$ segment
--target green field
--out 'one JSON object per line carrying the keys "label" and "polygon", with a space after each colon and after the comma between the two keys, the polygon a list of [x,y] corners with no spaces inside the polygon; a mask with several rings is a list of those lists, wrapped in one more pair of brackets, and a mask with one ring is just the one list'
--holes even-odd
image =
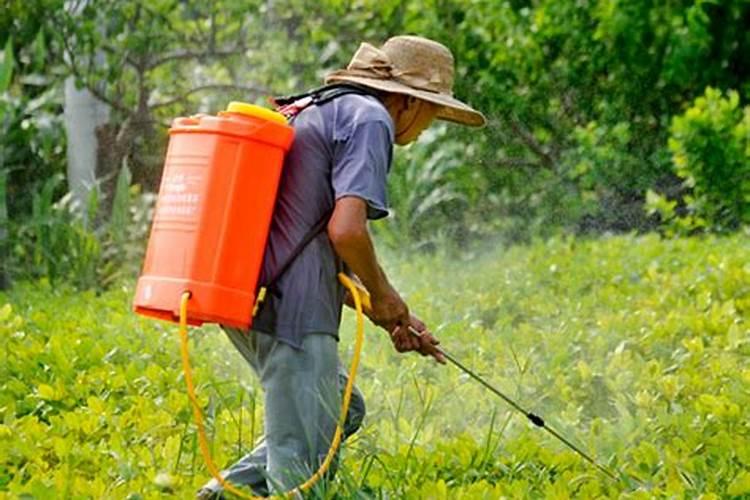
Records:
{"label": "green field", "polygon": [[[384,334],[369,326],[358,382],[368,401],[368,415],[362,432],[346,445],[342,470],[320,495],[329,498],[566,498],[738,498],[750,496],[750,240],[745,233],[731,237],[661,240],[655,235],[553,240],[461,258],[442,256],[387,259],[386,266],[414,311],[432,327],[449,351],[607,465],[623,472],[623,482],[612,482],[451,366],[442,367],[417,355],[397,355]],[[208,476],[200,456],[181,373],[177,329],[173,325],[140,319],[129,311],[133,283],[100,295],[39,283],[20,284],[0,299],[0,497],[69,498],[190,498]],[[225,465],[247,450],[262,432],[262,398],[250,372],[216,327],[192,331],[194,374],[209,421],[216,461]],[[348,362],[353,336],[353,315],[348,312],[343,326],[342,357]]]}

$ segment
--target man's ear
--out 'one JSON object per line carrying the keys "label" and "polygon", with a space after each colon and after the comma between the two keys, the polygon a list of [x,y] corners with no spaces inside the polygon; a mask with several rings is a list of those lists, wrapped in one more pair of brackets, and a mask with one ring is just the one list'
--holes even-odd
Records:
{"label": "man's ear", "polygon": [[399,115],[405,111],[408,107],[407,98],[405,95],[396,93],[389,93],[384,96],[383,101],[385,105],[389,110],[390,113],[395,117]]}
{"label": "man's ear", "polygon": [[405,105],[406,109],[411,109],[414,107],[418,106],[420,101],[419,99],[413,96],[409,95],[407,95],[405,101]]}

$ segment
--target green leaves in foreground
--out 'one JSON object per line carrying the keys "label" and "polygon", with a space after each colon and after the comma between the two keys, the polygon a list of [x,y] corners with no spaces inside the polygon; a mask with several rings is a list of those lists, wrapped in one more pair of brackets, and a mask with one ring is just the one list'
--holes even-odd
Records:
{"label": "green leaves in foreground", "polygon": [[[552,240],[490,253],[470,261],[453,261],[445,257],[392,258],[386,265],[414,311],[427,321],[446,349],[611,468],[623,472],[623,483],[610,481],[453,368],[440,366],[414,355],[397,355],[381,332],[370,326],[357,383],[369,401],[364,430],[347,444],[338,478],[326,486],[326,496],[390,498],[721,498],[742,497],[750,493],[750,392],[750,263],[750,239],[740,234],[727,238],[660,240],[657,236]],[[0,496],[30,494],[37,498],[189,498],[208,477],[199,454],[180,369],[176,327],[137,318],[129,311],[132,292],[128,287],[99,295],[54,288],[41,282],[16,287],[9,295],[0,295],[0,350],[7,357],[0,365]],[[193,363],[217,463],[227,465],[249,449],[262,432],[262,400],[255,381],[241,359],[214,327],[193,330]],[[348,362],[354,321],[348,312],[342,326],[341,355]]]}

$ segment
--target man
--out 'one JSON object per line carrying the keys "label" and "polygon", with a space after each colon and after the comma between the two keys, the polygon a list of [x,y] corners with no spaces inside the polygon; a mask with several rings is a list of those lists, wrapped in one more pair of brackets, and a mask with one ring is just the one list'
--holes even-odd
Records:
{"label": "man", "polygon": [[[371,295],[372,308],[368,318],[388,332],[397,352],[415,351],[445,362],[436,347],[437,342],[390,283],[376,256],[366,221],[387,216],[386,179],[391,163],[393,142],[401,146],[413,142],[436,118],[476,127],[486,124],[482,114],[452,97],[453,56],[442,44],[420,37],[400,36],[389,39],[380,49],[363,43],[346,69],[329,74],[325,83],[352,85],[332,98],[292,103],[288,109],[294,109],[295,140],[285,162],[260,282],[274,281],[272,291],[255,318],[251,333],[225,327],[228,337],[258,375],[265,394],[265,442],[222,474],[231,483],[250,486],[256,493],[281,492],[294,488],[314,472],[329,449],[338,416],[340,392],[346,379],[339,367],[336,342],[345,292],[336,277],[340,270],[356,275]],[[345,437],[358,430],[364,415],[364,401],[355,390],[345,427]],[[221,486],[213,479],[198,494],[204,497],[219,496]],[[310,233],[323,220],[322,231]],[[422,332],[421,336],[412,335],[410,328]]]}

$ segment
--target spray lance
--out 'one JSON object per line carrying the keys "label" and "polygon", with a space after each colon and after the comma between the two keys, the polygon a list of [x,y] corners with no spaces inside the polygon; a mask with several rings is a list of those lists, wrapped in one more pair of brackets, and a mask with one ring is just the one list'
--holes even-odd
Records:
{"label": "spray lance", "polygon": [[[553,436],[584,459],[609,478],[617,482],[619,479],[617,475],[597,461],[554,429],[548,426],[543,418],[525,409],[515,401],[496,388],[476,373],[461,362],[454,356],[439,347],[435,347],[437,351],[461,371],[478,382],[494,394],[499,397],[515,410],[522,414],[535,426],[544,430]],[[361,300],[363,309],[367,314],[371,309],[371,303],[369,294],[360,284],[355,283],[356,288]],[[416,337],[421,337],[423,333],[418,331],[413,327],[409,325],[409,332]]]}

